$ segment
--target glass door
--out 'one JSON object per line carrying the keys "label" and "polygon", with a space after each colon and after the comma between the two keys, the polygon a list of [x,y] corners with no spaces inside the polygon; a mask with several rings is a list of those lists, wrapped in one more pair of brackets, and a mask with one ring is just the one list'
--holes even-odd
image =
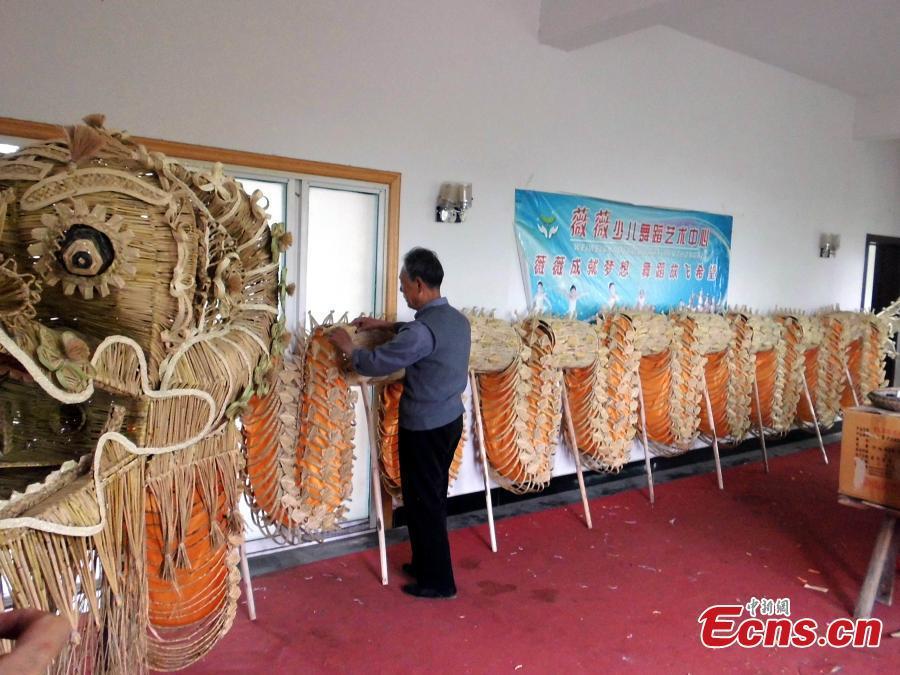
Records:
{"label": "glass door", "polygon": [[[381,287],[382,267],[382,195],[378,190],[368,191],[350,186],[328,185],[311,183],[306,186],[307,219],[305,237],[301,237],[304,278],[301,308],[304,326],[310,328],[310,315],[319,323],[331,314],[336,322],[345,312],[350,320],[361,314],[374,315],[382,311]],[[368,430],[362,400],[357,401],[352,495],[347,503],[346,523],[348,527],[370,519],[370,454]]]}
{"label": "glass door", "polygon": [[[333,180],[285,176],[283,180],[269,180],[259,175],[243,175],[236,171],[246,192],[260,189],[268,201],[267,210],[271,217],[270,222],[285,222],[297,244],[288,250],[285,262],[288,281],[296,284],[296,294],[286,299],[287,329],[295,333],[311,329],[310,315],[321,324],[330,314],[334,322],[346,314],[349,320],[363,313],[370,315],[383,313],[384,305],[386,188]],[[340,530],[324,537],[347,536],[372,529],[374,525],[374,511],[371,505],[370,453],[367,424],[362,400],[357,400],[351,497],[346,501],[345,520]],[[264,538],[264,534],[251,521],[248,507],[242,505],[247,527],[248,552],[252,554],[282,547],[284,543]]]}

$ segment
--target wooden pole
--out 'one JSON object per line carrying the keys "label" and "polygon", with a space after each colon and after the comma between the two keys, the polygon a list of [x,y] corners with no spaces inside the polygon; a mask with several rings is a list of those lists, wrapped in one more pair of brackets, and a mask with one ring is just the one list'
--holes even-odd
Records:
{"label": "wooden pole", "polygon": [[647,436],[646,426],[645,405],[640,377],[637,378],[639,398],[639,405],[642,435],[642,440],[644,449],[645,461],[645,469],[649,491],[649,495],[651,506],[655,504],[654,488],[652,474]]}
{"label": "wooden pole", "polygon": [[491,549],[495,554],[498,550],[494,522],[487,464],[487,453],[480,407],[480,398],[478,393],[477,382],[474,371],[468,371],[472,397],[472,410],[475,421],[476,433],[478,438],[479,450],[482,468],[484,484],[486,505],[490,535]]}
{"label": "wooden pole", "polygon": [[[895,533],[897,518],[893,513],[885,513],[870,560],[868,570],[859,595],[854,613],[854,618],[866,618],[870,617],[882,580],[889,565],[892,573],[895,565],[896,555],[894,545]],[[893,552],[893,556],[889,555]]]}
{"label": "wooden pole", "polygon": [[847,363],[845,363],[844,366],[845,373],[849,387],[850,387],[854,402],[854,405],[858,407],[860,405],[859,400],[857,396],[852,377]]}
{"label": "wooden pole", "polygon": [[588,498],[586,492],[581,463],[579,450],[577,444],[576,437],[564,374],[562,380],[562,398],[563,410],[566,421],[566,427],[568,431],[568,435],[569,445],[572,450],[575,461],[577,477],[582,500],[586,523],[588,529],[592,529],[592,522]]}
{"label": "wooden pole", "polygon": [[817,417],[812,400],[805,373],[805,372],[802,373],[805,397],[811,412],[820,449],[825,463],[828,464],[828,458],[824,446],[817,419]]}
{"label": "wooden pole", "polygon": [[769,473],[769,468],[762,415],[760,398],[759,394],[757,376],[754,368],[754,389],[756,405],[759,435],[766,473]]}
{"label": "wooden pole", "polygon": [[256,621],[256,616],[255,603],[251,575],[250,575],[245,543],[240,544],[240,555],[241,573],[244,583],[245,594],[247,598],[248,613],[251,621]]}
{"label": "wooden pole", "polygon": [[717,476],[718,486],[720,490],[724,489],[718,444],[717,439],[717,435],[711,403],[708,391],[706,378],[704,372],[703,379],[704,384],[703,391],[708,420],[712,433],[713,449]]}
{"label": "wooden pole", "polygon": [[381,578],[382,585],[388,585],[388,574],[382,500],[381,485],[381,478],[377,459],[378,449],[374,420],[369,400],[371,385],[360,382],[359,387],[367,421],[370,451],[369,450],[372,488],[375,504],[375,515],[379,546]]}

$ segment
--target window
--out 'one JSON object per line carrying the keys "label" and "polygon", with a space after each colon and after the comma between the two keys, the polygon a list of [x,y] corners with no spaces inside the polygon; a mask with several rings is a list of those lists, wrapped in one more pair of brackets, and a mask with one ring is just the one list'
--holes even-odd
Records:
{"label": "window", "polygon": [[[306,270],[307,282],[304,286],[304,307],[307,313],[320,318],[332,310],[347,311],[351,318],[362,313],[369,315],[380,313],[382,304],[379,279],[383,272],[383,265],[379,264],[382,250],[381,239],[382,222],[381,195],[378,191],[365,191],[318,183],[307,188],[308,214],[305,240],[301,237],[301,246],[306,252],[301,268]],[[320,284],[308,283],[312,280],[320,280]]]}
{"label": "window", "polygon": [[[345,312],[350,319],[362,313],[370,315],[384,313],[384,303],[386,187],[362,181],[330,180],[324,177],[269,174],[240,167],[226,167],[226,171],[237,177],[248,194],[259,189],[266,199],[271,222],[285,222],[296,243],[286,254],[287,269],[297,288],[295,296],[287,300],[285,309],[289,331],[311,330],[313,319],[320,323],[329,318],[337,322]],[[363,403],[358,399],[356,410],[355,444],[352,493],[346,504],[347,510],[341,533],[368,531],[372,524],[369,463],[370,451]],[[242,504],[247,524],[248,551],[255,553],[280,547],[279,543],[267,539],[249,518],[249,508]]]}
{"label": "window", "polygon": [[[900,295],[900,238],[882,235],[867,234],[866,241],[863,287],[861,303],[861,309],[867,311],[880,312],[893,303]],[[885,365],[886,381],[893,386],[900,386],[900,370],[895,359],[887,359]],[[894,346],[897,348],[900,337],[894,336]]]}
{"label": "window", "polygon": [[[369,315],[382,313],[384,280],[383,241],[384,202],[382,189],[317,181],[308,183],[304,192],[307,204],[304,234],[300,239],[299,259],[300,284],[299,311],[309,329],[311,316],[320,322],[333,311],[335,321],[346,311],[351,319],[362,313]],[[372,501],[370,491],[369,438],[363,403],[358,399],[356,405],[356,420],[352,496],[347,505],[346,524],[351,527],[363,520],[369,520]]]}

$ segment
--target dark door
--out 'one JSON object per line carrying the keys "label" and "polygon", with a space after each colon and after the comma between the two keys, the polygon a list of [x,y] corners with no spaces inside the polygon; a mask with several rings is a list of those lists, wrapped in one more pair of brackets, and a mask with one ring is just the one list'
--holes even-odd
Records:
{"label": "dark door", "polygon": [[[880,311],[900,297],[900,238],[872,235],[867,235],[867,270],[869,262],[868,258],[873,255],[871,282],[871,303],[870,308],[875,312]],[[889,383],[894,383],[894,376],[896,365],[895,359],[888,359],[886,366],[886,378]],[[868,296],[868,288],[864,288],[864,304]]]}

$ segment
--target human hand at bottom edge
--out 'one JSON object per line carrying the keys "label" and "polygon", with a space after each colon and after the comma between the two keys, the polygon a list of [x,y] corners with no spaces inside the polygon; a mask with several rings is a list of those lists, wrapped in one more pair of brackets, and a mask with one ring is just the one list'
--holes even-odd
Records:
{"label": "human hand at bottom edge", "polygon": [[64,617],[36,609],[24,608],[0,612],[0,639],[14,640],[15,644],[9,654],[0,656],[0,675],[42,675],[54,658],[58,656],[69,639],[72,632],[70,624]]}

